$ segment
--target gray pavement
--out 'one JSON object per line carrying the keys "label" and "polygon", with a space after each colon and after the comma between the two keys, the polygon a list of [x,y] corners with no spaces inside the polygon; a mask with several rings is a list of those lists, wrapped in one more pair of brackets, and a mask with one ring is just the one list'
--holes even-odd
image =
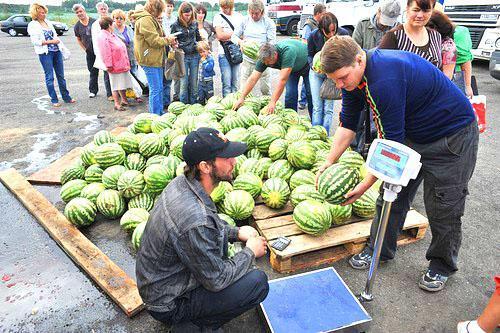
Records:
{"label": "gray pavement", "polygon": [[[492,278],[500,272],[500,203],[499,179],[500,171],[500,142],[497,98],[500,98],[500,83],[489,76],[486,62],[475,62],[474,67],[481,93],[488,97],[488,132],[481,134],[478,161],[473,179],[470,183],[470,194],[463,222],[463,239],[459,263],[461,268],[450,280],[445,290],[436,294],[430,294],[418,289],[417,281],[426,266],[425,252],[430,242],[430,230],[422,241],[400,248],[395,261],[381,266],[375,288],[375,300],[365,307],[374,319],[370,332],[454,332],[457,321],[477,317],[486,304],[494,288]],[[145,311],[131,320],[73,263],[6,188],[0,185],[0,211],[4,212],[0,227],[0,331],[27,332],[134,332],[167,331],[163,325],[154,321]],[[87,143],[98,130],[128,125],[135,114],[147,110],[145,105],[122,112],[112,111],[112,103],[105,100],[102,89],[97,99],[88,99],[88,75],[83,54],[71,36],[62,36],[63,40],[72,52],[72,57],[65,65],[66,78],[71,94],[78,102],[73,105],[64,105],[56,111],[49,106],[41,67],[27,37],[10,38],[5,34],[0,34],[0,74],[2,85],[0,109],[0,169],[14,167],[26,175],[44,167],[73,148]],[[129,239],[116,224],[108,221],[97,221],[93,227],[85,231],[87,236],[130,275],[134,277],[134,253],[129,244]],[[256,311],[250,311],[223,327],[228,332],[265,332],[265,326]],[[352,270],[345,259],[332,265],[354,292],[362,291],[367,273]],[[58,188],[40,186],[40,190],[61,210],[64,206],[58,197]],[[268,258],[260,258],[256,264],[268,273],[270,279],[285,276],[271,270]],[[415,200],[414,207],[425,215],[421,191]],[[96,114],[103,114],[106,118],[98,119]],[[220,84],[216,83],[216,91],[220,92]]]}

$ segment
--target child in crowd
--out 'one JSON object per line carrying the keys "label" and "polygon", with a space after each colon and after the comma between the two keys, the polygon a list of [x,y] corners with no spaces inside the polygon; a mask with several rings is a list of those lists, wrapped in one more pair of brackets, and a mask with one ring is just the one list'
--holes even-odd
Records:
{"label": "child in crowd", "polygon": [[205,105],[207,100],[214,95],[214,91],[213,78],[215,76],[214,65],[214,59],[210,51],[210,47],[207,41],[199,41],[197,44],[197,50],[201,57],[201,72],[198,93],[198,103]]}

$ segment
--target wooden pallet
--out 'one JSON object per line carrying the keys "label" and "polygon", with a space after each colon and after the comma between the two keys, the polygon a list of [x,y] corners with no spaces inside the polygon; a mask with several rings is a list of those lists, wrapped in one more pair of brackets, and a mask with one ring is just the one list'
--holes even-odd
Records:
{"label": "wooden pallet", "polygon": [[[29,176],[27,179],[31,184],[50,185],[60,185],[60,177],[63,170],[70,165],[72,165],[80,155],[83,150],[83,147],[76,147],[59,159],[55,161],[49,165],[45,168],[38,171]],[[117,135],[123,132],[128,129],[125,127],[118,127],[110,131],[113,135]]]}
{"label": "wooden pallet", "polygon": [[[269,246],[270,252],[270,260],[272,268],[281,273],[290,272],[302,269],[310,268],[337,261],[354,254],[358,253],[363,249],[370,234],[371,219],[365,219],[354,216],[344,225],[331,228],[324,234],[320,236],[312,236],[304,233],[297,227],[292,218],[293,207],[289,204],[280,210],[273,210],[262,204],[256,206],[253,213],[254,225],[261,235],[265,237],[269,244],[279,236],[285,236],[292,240],[290,245],[281,252]],[[408,213],[403,229],[403,233],[399,236],[398,245],[409,244],[423,238],[428,226],[428,219],[412,209]]]}

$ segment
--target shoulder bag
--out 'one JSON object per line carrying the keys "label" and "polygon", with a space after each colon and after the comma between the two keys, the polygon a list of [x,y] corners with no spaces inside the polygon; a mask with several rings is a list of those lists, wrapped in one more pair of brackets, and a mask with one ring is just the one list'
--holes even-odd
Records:
{"label": "shoulder bag", "polygon": [[[221,44],[224,50],[224,53],[228,61],[231,65],[236,65],[242,63],[243,59],[242,51],[241,50],[239,46],[240,45],[235,44],[229,40],[227,41],[220,41]],[[234,33],[234,27],[233,25],[227,17],[221,13],[220,14],[220,15],[228,24],[233,31]]]}

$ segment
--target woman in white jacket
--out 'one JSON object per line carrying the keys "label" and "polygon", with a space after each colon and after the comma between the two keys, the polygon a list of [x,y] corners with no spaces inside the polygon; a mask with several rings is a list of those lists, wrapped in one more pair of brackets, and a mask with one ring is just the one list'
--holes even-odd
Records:
{"label": "woman in white jacket", "polygon": [[35,51],[38,55],[45,74],[45,81],[50,98],[54,107],[61,107],[54,86],[54,71],[57,79],[60,92],[63,100],[67,103],[75,103],[75,100],[71,98],[67,89],[64,74],[63,56],[61,50],[65,47],[57,36],[55,29],[52,25],[46,18],[48,10],[46,6],[37,3],[33,3],[30,7],[30,14],[33,20],[28,24],[28,33],[34,46]]}

